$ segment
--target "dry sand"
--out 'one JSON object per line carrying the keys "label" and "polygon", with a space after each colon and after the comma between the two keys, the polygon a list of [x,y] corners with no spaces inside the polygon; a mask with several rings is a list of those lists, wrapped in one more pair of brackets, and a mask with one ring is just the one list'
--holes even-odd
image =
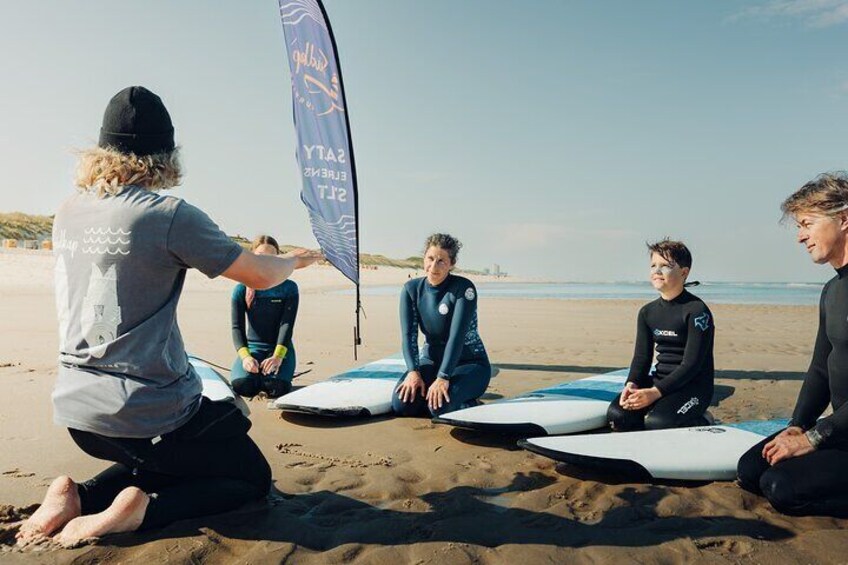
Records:
{"label": "dry sand", "polygon": [[[847,522],[828,518],[790,518],[777,514],[762,500],[729,483],[642,485],[622,477],[591,474],[514,448],[514,438],[493,437],[432,425],[428,420],[383,418],[344,421],[286,416],[265,409],[264,401],[252,401],[253,435],[271,463],[275,482],[269,502],[224,515],[177,523],[156,532],[115,535],[73,550],[42,546],[23,552],[12,546],[18,521],[33,511],[51,479],[64,472],[81,481],[107,466],[79,451],[63,429],[52,426],[49,394],[54,380],[57,343],[50,256],[39,253],[4,253],[0,263],[0,562],[89,563],[105,560],[120,562],[291,563],[385,563],[696,562],[811,563],[848,561]],[[484,398],[490,400],[629,364],[638,302],[487,299],[480,300],[480,328],[492,361],[502,369]],[[717,388],[712,414],[725,420],[789,416],[811,351],[817,316],[813,307],[715,305]],[[351,345],[353,298],[327,292],[346,284],[331,268],[318,267],[295,274],[303,295],[295,336],[300,371],[312,370],[294,383],[306,385],[353,365]],[[191,274],[181,302],[179,320],[188,347],[200,357],[227,366],[233,357],[228,328],[230,282]],[[361,359],[375,359],[399,350],[396,297],[366,297]],[[409,272],[383,269],[363,272],[365,285],[404,283]]]}

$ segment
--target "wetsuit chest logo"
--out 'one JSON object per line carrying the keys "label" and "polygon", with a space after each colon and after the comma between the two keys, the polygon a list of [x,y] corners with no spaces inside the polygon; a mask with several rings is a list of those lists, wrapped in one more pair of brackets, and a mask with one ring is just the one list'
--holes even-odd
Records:
{"label": "wetsuit chest logo", "polygon": [[671,330],[665,330],[655,329],[653,332],[654,335],[658,337],[678,337],[678,335],[675,331]]}
{"label": "wetsuit chest logo", "polygon": [[449,311],[449,306],[445,303],[441,303],[438,308],[439,313],[442,315],[447,315]]}

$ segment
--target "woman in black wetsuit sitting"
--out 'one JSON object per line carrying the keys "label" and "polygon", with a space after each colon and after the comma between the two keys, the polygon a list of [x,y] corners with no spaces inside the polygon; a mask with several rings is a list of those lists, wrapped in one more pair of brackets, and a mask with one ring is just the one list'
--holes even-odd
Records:
{"label": "woman in black wetsuit sitting", "polygon": [[[398,415],[413,416],[429,413],[435,416],[471,405],[486,391],[491,375],[491,368],[486,351],[477,331],[477,294],[473,283],[465,278],[451,274],[461,245],[458,240],[446,234],[433,234],[425,241],[424,270],[427,276],[407,281],[401,294],[400,307],[403,352],[408,371],[400,380],[392,398],[393,411]],[[419,353],[418,342],[419,328],[425,337],[425,344]]]}
{"label": "woman in black wetsuit sitting", "polygon": [[[808,183],[784,201],[782,208],[785,217],[794,218],[798,228],[798,242],[804,245],[815,263],[828,264],[836,270],[836,275],[823,287],[819,309],[819,324],[812,359],[798,397],[789,427],[765,439],[744,454],[738,463],[738,480],[743,489],[765,496],[775,509],[786,514],[801,515],[825,515],[848,518],[848,378],[848,239],[848,176],[842,173],[823,175]],[[821,418],[829,402],[834,410],[831,415]]]}
{"label": "woman in black wetsuit sitting", "polygon": [[[705,423],[704,414],[712,400],[714,380],[714,361],[713,357],[714,325],[711,312],[699,298],[684,289],[692,264],[692,255],[683,243],[665,239],[648,246],[651,258],[651,283],[660,294],[659,298],[643,307],[638,314],[635,350],[626,385],[621,395],[612,402],[608,410],[608,419],[614,431],[623,431],[684,427]],[[656,371],[650,372],[655,346],[657,354]]]}

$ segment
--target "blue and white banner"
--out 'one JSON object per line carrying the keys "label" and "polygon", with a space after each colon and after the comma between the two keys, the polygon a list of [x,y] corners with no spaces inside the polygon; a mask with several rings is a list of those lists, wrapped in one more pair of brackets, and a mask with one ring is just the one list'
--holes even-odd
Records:
{"label": "blue and white banner", "polygon": [[309,212],[312,228],[326,258],[348,278],[358,286],[359,277],[357,199],[355,171],[343,85],[332,31],[320,0],[278,0],[291,72],[294,119],[298,141],[297,155],[302,179],[301,197]]}

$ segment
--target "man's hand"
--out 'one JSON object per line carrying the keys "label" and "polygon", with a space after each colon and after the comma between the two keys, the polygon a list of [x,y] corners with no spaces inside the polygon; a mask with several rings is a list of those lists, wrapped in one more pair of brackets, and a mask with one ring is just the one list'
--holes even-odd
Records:
{"label": "man's hand", "polygon": [[792,426],[783,431],[764,446],[762,455],[771,466],[781,461],[810,453],[815,449],[811,444],[801,428],[796,426]]}

